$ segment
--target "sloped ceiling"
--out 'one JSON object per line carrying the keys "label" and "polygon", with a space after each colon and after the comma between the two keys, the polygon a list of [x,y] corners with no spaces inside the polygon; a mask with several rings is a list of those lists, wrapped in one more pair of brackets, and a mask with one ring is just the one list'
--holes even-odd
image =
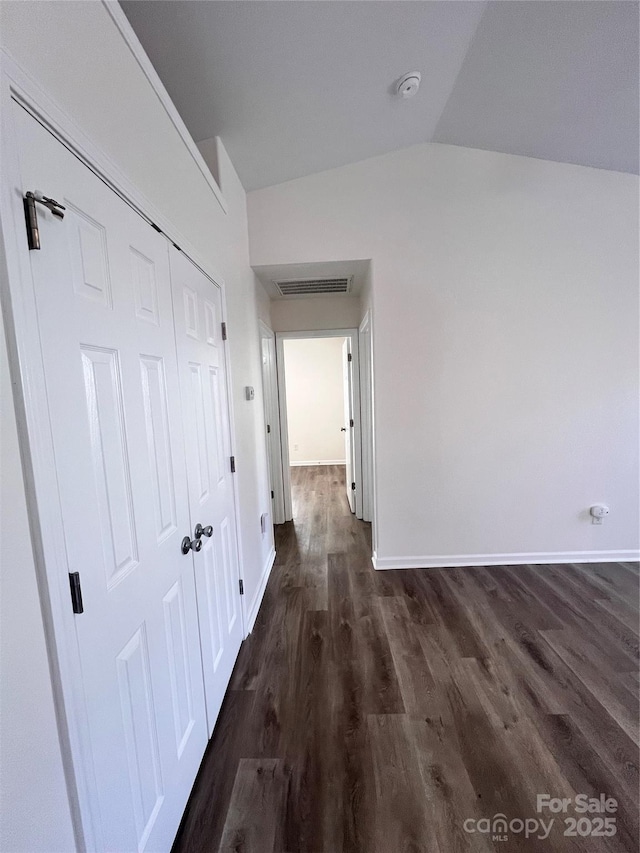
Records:
{"label": "sloped ceiling", "polygon": [[530,2],[491,2],[483,16],[433,137],[434,141],[627,172],[638,172],[639,142],[639,106],[638,3],[619,2]]}
{"label": "sloped ceiling", "polygon": [[[434,141],[638,173],[638,4],[634,2],[562,2],[533,0],[497,2],[421,2],[417,0],[319,0],[182,0],[163,2],[128,0],[121,5],[197,143],[220,135],[246,189],[260,188],[422,142]],[[423,83],[416,97],[405,102],[392,96],[394,81],[410,70],[421,70]]]}

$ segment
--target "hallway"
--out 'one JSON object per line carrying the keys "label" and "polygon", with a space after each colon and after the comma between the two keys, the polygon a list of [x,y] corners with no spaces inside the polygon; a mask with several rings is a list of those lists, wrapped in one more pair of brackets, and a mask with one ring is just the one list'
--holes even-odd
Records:
{"label": "hallway", "polygon": [[[638,564],[530,566],[374,572],[370,562],[370,526],[354,519],[346,503],[343,467],[293,468],[294,522],[277,527],[276,560],[254,631],[242,647],[215,732],[206,752],[173,853],[212,853],[217,850],[259,853],[384,853],[480,850],[525,851],[629,851],[637,849],[638,829],[635,801],[638,781],[637,738]],[[608,795],[618,800],[616,837],[564,837],[566,815],[536,814],[537,793],[560,797]],[[555,818],[547,839],[510,832],[508,841],[491,843],[491,835],[465,831],[465,821],[492,817],[499,812],[511,818]]]}

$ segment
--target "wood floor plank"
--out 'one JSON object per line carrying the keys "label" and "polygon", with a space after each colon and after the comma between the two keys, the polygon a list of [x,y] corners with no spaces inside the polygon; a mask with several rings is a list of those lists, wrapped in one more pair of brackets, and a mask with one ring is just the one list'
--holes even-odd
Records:
{"label": "wood floor plank", "polygon": [[411,620],[405,600],[401,597],[386,596],[379,599],[379,606],[384,623],[400,687],[401,695],[406,712],[412,715],[429,713],[433,706],[433,695],[436,689],[436,683],[428,664],[416,630]]}
{"label": "wood floor plank", "polygon": [[443,718],[411,716],[409,724],[425,789],[428,808],[428,818],[432,824],[438,847],[444,853],[486,853],[495,850],[491,840],[483,834],[465,832],[465,821],[481,819],[484,815],[482,799],[472,785],[459,749],[451,749],[451,743],[456,740],[452,723],[445,724]]}
{"label": "wood floor plank", "polygon": [[382,614],[376,602],[369,614],[358,619],[355,626],[355,652],[358,665],[362,670],[363,682],[362,703],[366,714],[397,714],[405,712],[398,676],[385,629]]}
{"label": "wood floor plank", "polygon": [[639,743],[637,709],[634,698],[611,670],[607,666],[597,647],[582,637],[578,644],[566,629],[558,631],[542,631],[541,635],[557,654],[577,676],[598,702],[611,716],[620,727],[635,743]]}
{"label": "wood floor plank", "polygon": [[[509,690],[539,729],[546,730],[549,715],[570,715],[581,728],[608,767],[625,782],[625,786],[632,790],[638,788],[638,750],[633,740],[625,733],[603,705],[596,699],[583,682],[548,645],[541,636],[531,632],[518,631],[513,634],[503,630],[501,623],[493,619],[487,603],[482,600],[483,589],[474,582],[474,571],[460,570],[465,593],[459,597],[461,605],[476,612],[492,649],[492,658],[484,663],[482,674],[491,679],[494,669],[501,682],[501,690]],[[616,675],[618,683],[626,688],[632,687],[632,681],[627,682],[630,672]],[[608,673],[608,667],[602,666],[603,673]],[[630,688],[629,693],[636,698],[636,693]]]}
{"label": "wood floor plank", "polygon": [[[174,845],[174,853],[404,853],[517,853],[630,853],[638,849],[638,677],[637,564],[610,564],[373,571],[370,526],[356,520],[348,508],[343,467],[292,468],[294,520],[275,529],[277,557],[252,634],[243,643],[216,728],[206,753]],[[618,800],[618,831],[613,838],[564,837],[560,819],[546,840],[511,831],[506,842],[469,828],[502,812],[510,819],[536,818],[536,793],[560,797],[604,794]]]}
{"label": "wood floor plank", "polygon": [[324,825],[330,786],[330,762],[317,762],[316,757],[325,747],[330,734],[329,722],[330,705],[334,698],[330,692],[329,671],[330,650],[327,612],[309,610],[304,614],[297,642],[298,650],[294,667],[289,673],[287,686],[283,688],[286,696],[281,708],[280,754],[286,758],[291,775],[288,792],[284,833],[284,847],[287,851],[324,850]]}
{"label": "wood floor plank", "polygon": [[329,729],[324,745],[324,764],[330,779],[328,808],[325,817],[325,850],[337,853],[355,853],[359,851],[372,849],[374,834],[371,817],[375,809],[375,794],[373,790],[373,773],[367,717],[363,705],[363,674],[354,658],[347,658],[340,662],[333,660],[330,665],[330,676],[335,699],[325,711]]}
{"label": "wood floor plank", "polygon": [[629,564],[613,563],[592,563],[587,567],[575,565],[576,570],[583,576],[587,576],[592,582],[601,585],[612,597],[616,596],[626,602],[633,605],[638,609],[639,605],[640,577],[637,570]]}
{"label": "wood floor plank", "polygon": [[601,607],[617,619],[624,625],[634,634],[638,633],[640,618],[635,605],[628,601],[618,598],[614,600],[610,598],[598,598],[594,600],[597,606]]}
{"label": "wood floor plank", "polygon": [[[478,661],[467,659],[462,664],[467,674],[467,689],[476,696],[494,732],[494,741],[502,753],[507,766],[513,768],[511,783],[522,795],[522,815],[530,818],[536,815],[534,804],[538,793],[552,791],[555,798],[573,798],[577,793],[565,775],[543,733],[536,723],[536,717],[528,715],[526,698],[523,702],[517,692],[513,692],[508,685],[508,679],[502,679],[496,670],[497,677],[492,677],[492,668],[480,665]],[[581,843],[568,837],[564,842],[566,851],[577,851],[582,849]]]}
{"label": "wood floor plank", "polygon": [[288,770],[284,761],[280,759],[242,759],[239,764],[218,853],[251,853],[259,851],[263,853],[274,853],[282,850],[282,828],[284,824],[284,811],[288,781]]}
{"label": "wood floor plank", "polygon": [[433,823],[430,819],[430,805],[424,785],[416,752],[409,718],[404,715],[370,715],[368,719],[372,753],[376,808],[371,817],[375,827],[372,853],[388,853],[392,851],[419,851],[428,850],[439,853],[439,847]]}
{"label": "wood floor plank", "polygon": [[[573,579],[572,574],[565,571],[565,567],[552,565],[534,568],[545,584],[552,588],[560,591],[566,598],[570,597],[583,616],[583,627],[605,653],[611,649],[628,656],[631,662],[637,667],[640,656],[640,651],[638,635],[629,629],[621,622],[598,606],[589,592]],[[595,568],[591,574],[583,568],[582,572],[592,578],[599,576],[595,573],[602,570]]]}
{"label": "wood floor plank", "polygon": [[549,715],[546,731],[550,743],[568,779],[576,791],[597,798],[603,793],[616,799],[618,804],[616,815],[617,832],[615,837],[606,841],[599,839],[603,849],[630,852],[638,849],[638,821],[637,794],[619,786],[609,768],[580,729],[568,715]]}
{"label": "wood floor plank", "polygon": [[206,851],[217,850],[222,833],[239,762],[247,746],[246,731],[253,714],[254,693],[250,691],[229,691],[225,697],[216,729],[205,754],[197,782],[190,797],[176,842],[177,848],[185,853],[202,853]]}

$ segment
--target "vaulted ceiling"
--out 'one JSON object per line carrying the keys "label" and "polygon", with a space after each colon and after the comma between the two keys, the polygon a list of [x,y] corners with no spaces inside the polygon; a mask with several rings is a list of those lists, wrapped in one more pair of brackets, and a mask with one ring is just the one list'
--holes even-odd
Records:
{"label": "vaulted ceiling", "polygon": [[[488,3],[408,0],[186,0],[124,0],[122,7],[197,143],[220,135],[246,189],[260,188],[422,142],[440,142],[628,172],[638,172],[639,75],[638,2],[555,0],[508,0]],[[393,97],[393,84],[403,73],[417,69],[423,74],[419,94],[407,101]]]}

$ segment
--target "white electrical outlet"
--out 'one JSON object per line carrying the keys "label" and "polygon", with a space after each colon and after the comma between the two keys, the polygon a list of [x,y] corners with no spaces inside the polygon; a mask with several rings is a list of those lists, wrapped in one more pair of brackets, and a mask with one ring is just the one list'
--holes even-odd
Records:
{"label": "white electrical outlet", "polygon": [[592,524],[602,525],[604,519],[608,516],[610,512],[609,507],[603,504],[598,504],[590,506],[590,514],[592,518]]}

